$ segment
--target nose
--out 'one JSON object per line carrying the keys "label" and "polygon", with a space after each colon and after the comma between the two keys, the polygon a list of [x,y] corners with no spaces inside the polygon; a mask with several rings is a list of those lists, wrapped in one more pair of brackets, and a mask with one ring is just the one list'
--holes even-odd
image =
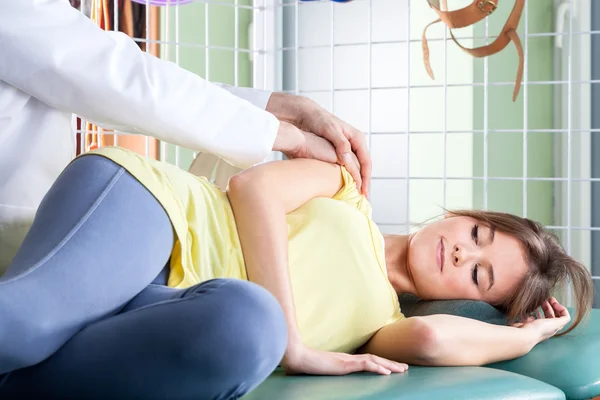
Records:
{"label": "nose", "polygon": [[458,266],[459,265],[459,261],[460,249],[458,245],[454,245],[452,253],[452,261],[454,266]]}
{"label": "nose", "polygon": [[455,244],[453,248],[451,256],[452,256],[452,261],[455,267],[458,267],[462,265],[467,261],[476,256],[472,250],[468,249],[464,246],[459,244]]}

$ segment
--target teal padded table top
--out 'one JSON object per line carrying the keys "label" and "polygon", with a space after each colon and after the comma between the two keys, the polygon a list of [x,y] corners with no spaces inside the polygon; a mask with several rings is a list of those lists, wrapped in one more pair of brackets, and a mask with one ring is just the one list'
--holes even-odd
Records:
{"label": "teal padded table top", "polygon": [[255,390],[243,397],[243,400],[387,400],[395,399],[426,400],[436,399],[477,400],[488,399],[492,400],[509,399],[546,400],[565,399],[564,393],[558,389],[543,382],[520,375],[496,369],[477,367],[413,367],[405,373],[386,376],[364,373],[341,376],[286,376],[282,371],[277,371]]}
{"label": "teal padded table top", "polygon": [[517,359],[491,365],[490,367],[497,368],[525,375],[553,385],[561,389],[566,395],[568,399],[588,399],[600,395],[600,310],[594,308],[589,318],[573,331],[564,337],[552,338],[545,342],[539,344],[528,354]]}

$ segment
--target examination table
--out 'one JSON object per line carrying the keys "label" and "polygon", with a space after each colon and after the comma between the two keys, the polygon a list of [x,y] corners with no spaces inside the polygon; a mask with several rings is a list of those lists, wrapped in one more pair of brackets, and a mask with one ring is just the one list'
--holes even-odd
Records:
{"label": "examination table", "polygon": [[[529,354],[514,360],[480,367],[425,367],[411,366],[406,373],[383,376],[367,373],[360,373],[343,376],[287,376],[280,370],[275,371],[263,384],[242,399],[247,400],[268,400],[272,399],[291,400],[305,399],[309,400],[341,399],[383,400],[402,399],[420,400],[441,399],[472,400],[479,399],[592,399],[600,394],[600,310],[592,310],[590,317],[571,333],[564,337],[553,338],[536,346]],[[410,296],[404,296],[400,299],[405,316],[437,314],[454,314],[498,324],[506,323],[502,314],[494,308],[484,303],[472,301],[421,301]]]}

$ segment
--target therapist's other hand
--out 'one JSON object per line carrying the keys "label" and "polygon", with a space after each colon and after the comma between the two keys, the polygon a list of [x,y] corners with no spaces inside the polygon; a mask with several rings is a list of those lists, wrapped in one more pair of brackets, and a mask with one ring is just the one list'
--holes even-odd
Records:
{"label": "therapist's other hand", "polygon": [[[287,157],[291,159],[296,158],[303,158],[314,159],[326,162],[337,163],[338,159],[335,147],[330,141],[314,134],[302,131],[290,123],[281,120],[280,126],[273,150],[282,152]],[[354,153],[350,153],[350,159],[347,164],[346,168],[350,171],[351,169],[360,171],[360,165],[357,158]]]}
{"label": "therapist's other hand", "polygon": [[[335,148],[337,163],[344,165],[357,183],[357,187],[361,193],[367,195],[369,191],[371,174],[371,159],[364,136],[362,132],[341,120],[310,99],[304,97],[280,93],[273,93],[267,105],[266,110],[274,114],[279,120],[291,123],[302,131],[314,134],[329,141]],[[359,162],[359,166],[354,165],[355,155]]]}

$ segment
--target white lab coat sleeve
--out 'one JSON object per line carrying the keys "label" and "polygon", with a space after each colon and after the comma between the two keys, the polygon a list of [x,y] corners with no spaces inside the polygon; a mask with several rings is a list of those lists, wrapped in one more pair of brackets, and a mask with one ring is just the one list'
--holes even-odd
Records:
{"label": "white lab coat sleeve", "polygon": [[[0,0],[0,79],[55,108],[77,114],[98,125],[126,132],[150,135],[162,140],[198,151],[210,152],[241,168],[245,168],[262,161],[271,152],[280,122],[271,114],[248,101],[251,89],[237,91],[246,95],[237,97],[233,89],[227,90],[209,82],[173,63],[162,60],[140,50],[136,43],[124,33],[104,31],[64,0]],[[253,98],[255,104],[266,104],[268,93],[262,92]]]}
{"label": "white lab coat sleeve", "polygon": [[244,87],[232,86],[227,84],[221,83],[214,83],[217,85],[225,89],[236,96],[246,100],[250,102],[259,108],[266,109],[269,100],[272,93],[271,91],[257,89]]}

